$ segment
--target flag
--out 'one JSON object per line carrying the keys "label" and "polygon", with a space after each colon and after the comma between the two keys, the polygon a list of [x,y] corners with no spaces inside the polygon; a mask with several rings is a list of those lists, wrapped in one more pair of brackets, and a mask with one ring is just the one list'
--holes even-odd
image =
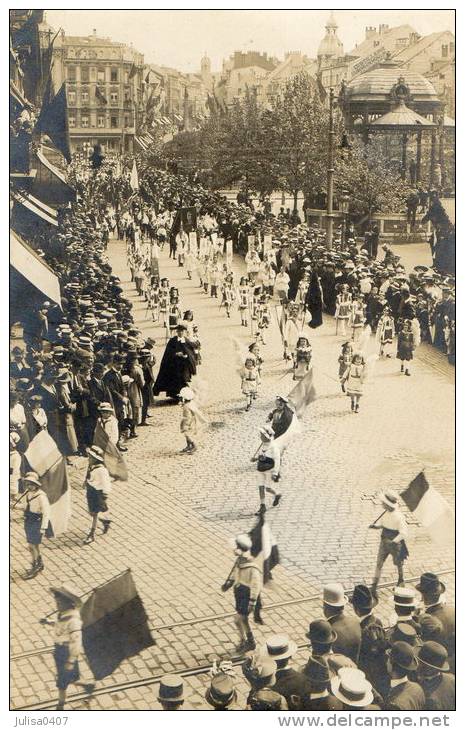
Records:
{"label": "flag", "polygon": [[130,178],[130,185],[133,191],[140,189],[139,188],[138,172],[137,170],[136,161],[134,160]]}
{"label": "flag", "polygon": [[67,104],[65,83],[63,83],[57,94],[51,98],[50,91],[52,87],[52,76],[50,75],[40,113],[35,126],[35,130],[44,134],[48,135],[58,150],[61,151],[67,162],[71,162],[71,156],[69,142],[69,135],[67,111]]}
{"label": "flag", "polygon": [[316,393],[313,382],[313,367],[308,372],[296,385],[289,394],[288,397],[295,409],[297,416],[300,417],[306,408],[316,397]]}
{"label": "flag", "polygon": [[112,674],[124,660],[137,655],[143,650],[155,644],[148,626],[148,618],[132,577],[131,570],[127,570],[94,590],[81,609],[81,618],[83,623],[82,642],[89,666],[95,678],[99,680]]}
{"label": "flag", "polygon": [[249,533],[249,536],[252,542],[251,555],[256,558],[259,557],[263,560],[263,572],[264,582],[268,582],[272,569],[280,562],[278,546],[264,515],[259,517],[256,523]]}
{"label": "flag", "polygon": [[41,431],[34,437],[25,453],[25,457],[32,470],[36,472],[40,478],[43,490],[47,496],[50,506],[50,520],[53,536],[57,536],[67,531],[69,519],[71,512],[71,495],[65,459],[60,452],[54,440],[47,431]]}
{"label": "flag", "polygon": [[128,481],[128,473],[126,464],[121,453],[113,443],[99,421],[97,422],[94,433],[94,444],[100,447],[104,454],[104,464],[113,479],[123,481]]}
{"label": "flag", "polygon": [[453,512],[446,500],[440,495],[438,491],[430,486],[423,471],[412,480],[408,486],[400,495],[409,510],[423,527],[427,530],[434,542],[441,543],[449,543],[455,532],[455,525]]}
{"label": "flag", "polygon": [[137,73],[137,69],[134,62],[133,61],[129,74],[129,80],[131,80],[135,77]]}
{"label": "flag", "polygon": [[106,98],[103,93],[98,86],[96,86],[95,91],[95,96],[98,102],[102,104],[106,105],[108,102]]}

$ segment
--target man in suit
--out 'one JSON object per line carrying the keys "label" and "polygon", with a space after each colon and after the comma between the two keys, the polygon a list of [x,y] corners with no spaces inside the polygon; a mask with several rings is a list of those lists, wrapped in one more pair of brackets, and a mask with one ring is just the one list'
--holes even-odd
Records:
{"label": "man in suit", "polygon": [[297,644],[284,635],[274,635],[268,638],[266,644],[266,653],[277,663],[276,677],[276,681],[273,687],[273,691],[281,695],[286,699],[289,709],[296,710],[300,710],[304,709],[306,699],[310,694],[311,687],[309,679],[302,673],[289,666],[291,660],[297,651]]}
{"label": "man in suit", "polygon": [[394,643],[391,649],[387,651],[387,668],[390,679],[390,687],[385,699],[385,710],[390,711],[420,711],[425,709],[425,695],[420,685],[409,680],[409,673],[417,670],[418,666],[418,660],[412,647],[405,642],[400,641]]}
{"label": "man in suit", "polygon": [[442,628],[438,639],[439,643],[443,644],[447,650],[451,667],[451,671],[455,672],[455,608],[446,603],[443,594],[445,593],[446,587],[435,574],[427,572],[420,577],[420,582],[416,587],[422,596],[426,614],[433,616],[441,622]]}
{"label": "man in suit", "polygon": [[342,702],[334,697],[330,692],[330,671],[328,663],[323,657],[314,656],[310,658],[306,668],[306,674],[310,683],[310,693],[304,702],[304,709],[314,712],[321,711],[340,711],[343,709]]}
{"label": "man in suit", "polygon": [[387,644],[385,633],[381,620],[373,614],[379,600],[373,596],[368,586],[361,584],[355,586],[354,591],[350,599],[354,611],[360,620],[361,637],[360,650],[357,664],[377,691],[382,694],[386,687],[387,675],[385,665],[385,651]]}
{"label": "man in suit", "polygon": [[312,660],[321,660],[328,663],[331,678],[336,675],[341,667],[347,667],[356,668],[355,662],[347,656],[343,654],[333,652],[333,646],[337,639],[337,634],[333,629],[330,623],[323,619],[311,621],[306,637],[310,640],[311,648],[311,655],[306,665],[303,666],[300,671],[307,675],[312,667]]}
{"label": "man in suit", "polygon": [[345,608],[348,602],[342,585],[338,583],[330,583],[323,587],[323,609],[324,615],[337,635],[337,637],[333,647],[335,652],[339,652],[347,656],[356,663],[359,655],[361,639],[361,629],[359,621],[356,617],[348,616],[345,612]]}
{"label": "man in suit", "polygon": [[121,372],[123,364],[125,360],[124,356],[119,354],[115,354],[111,362],[110,368],[103,377],[103,382],[110,392],[116,416],[121,434],[125,418],[124,413],[124,407],[128,405],[129,400],[124,391],[124,387]]}
{"label": "man in suit", "polygon": [[450,711],[455,710],[455,678],[452,674],[448,673],[450,669],[446,649],[439,643],[432,641],[426,641],[420,649],[418,655],[419,666],[417,674],[419,682],[426,696],[426,705],[425,709],[428,711]]}
{"label": "man in suit", "polygon": [[24,351],[21,347],[15,346],[12,351],[13,360],[10,363],[10,378],[17,380],[22,378],[26,378],[30,377],[30,369],[26,363],[24,355]]}

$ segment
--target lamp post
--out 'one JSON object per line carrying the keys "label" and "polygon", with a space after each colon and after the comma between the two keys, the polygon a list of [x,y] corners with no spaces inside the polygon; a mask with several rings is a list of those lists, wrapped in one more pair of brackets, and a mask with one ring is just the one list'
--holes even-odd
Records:
{"label": "lamp post", "polygon": [[341,249],[345,250],[346,245],[347,225],[347,215],[349,211],[349,205],[350,197],[348,191],[344,190],[341,195],[340,200],[340,209],[343,214],[343,228],[341,242]]}
{"label": "lamp post", "polygon": [[333,241],[333,205],[334,183],[334,121],[333,114],[334,92],[333,88],[330,88],[329,99],[329,121],[328,144],[328,156],[327,179],[327,212],[326,216],[327,220],[326,241],[327,250],[331,250]]}

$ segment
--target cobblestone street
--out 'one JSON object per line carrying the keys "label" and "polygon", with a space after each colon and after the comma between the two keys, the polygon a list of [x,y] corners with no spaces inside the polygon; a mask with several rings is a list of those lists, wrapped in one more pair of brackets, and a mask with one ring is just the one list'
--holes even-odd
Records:
{"label": "cobblestone street", "polygon": [[[48,587],[59,581],[70,581],[84,593],[130,566],[149,617],[156,645],[125,664],[97,687],[140,680],[167,672],[206,666],[217,656],[233,656],[237,637],[232,618],[232,596],[219,590],[234,560],[229,538],[251,528],[259,501],[251,457],[259,443],[258,430],[264,423],[278,393],[287,394],[295,384],[282,356],[282,346],[273,303],[273,319],[262,354],[265,359],[259,396],[250,412],[246,412],[234,355],[232,336],[245,345],[253,341],[234,310],[229,321],[219,302],[202,293],[196,274],[191,282],[164,249],[159,271],[180,289],[182,310],[193,309],[202,344],[202,363],[199,373],[206,387],[206,414],[210,420],[195,455],[179,455],[185,441],[179,430],[180,409],[158,401],[147,428],[139,428],[139,439],[130,442],[127,454],[129,482],[115,484],[111,497],[112,529],[89,546],[82,545],[89,523],[83,486],[86,460],[77,457],[72,468],[73,514],[69,533],[44,544],[45,571],[32,581],[22,580],[29,562],[19,508],[12,519],[11,651],[14,656],[11,689],[13,709],[48,702],[55,696],[52,654],[42,651],[52,644],[51,630],[37,622],[54,608]],[[382,512],[377,498],[381,489],[402,489],[424,467],[429,482],[454,506],[454,369],[443,355],[424,344],[417,350],[410,379],[400,374],[396,358],[378,361],[364,392],[359,415],[350,413],[350,400],[341,393],[337,361],[343,337],[335,335],[335,323],[328,317],[320,329],[308,332],[312,344],[316,397],[303,418],[303,432],[287,448],[282,473],[282,502],[267,514],[281,553],[281,563],[265,593],[265,627],[257,627],[258,638],[277,631],[288,632],[302,646],[309,621],[321,615],[321,585],[337,579],[347,588],[372,578],[379,535],[366,527]],[[407,514],[410,528],[407,579],[427,570],[450,571],[454,564],[453,534],[447,547],[433,544],[425,531]],[[111,240],[108,253],[115,274],[121,277],[126,296],[133,302],[135,322],[145,335],[155,337],[158,364],[166,341],[163,330],[146,317],[146,303],[137,297],[126,266],[125,244]],[[152,709],[155,705],[152,684],[74,700],[72,709]],[[193,706],[202,695],[204,679],[195,675],[187,679]],[[390,612],[387,589],[381,593],[381,615],[387,619]],[[382,580],[393,581],[397,572],[388,561]],[[234,265],[237,272],[244,270],[243,260],[236,256]],[[447,574],[444,578],[452,593],[454,575]]]}

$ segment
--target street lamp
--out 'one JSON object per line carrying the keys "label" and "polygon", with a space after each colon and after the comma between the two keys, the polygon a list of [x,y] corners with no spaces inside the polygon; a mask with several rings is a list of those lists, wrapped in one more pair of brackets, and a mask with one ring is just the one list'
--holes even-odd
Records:
{"label": "street lamp", "polygon": [[333,220],[334,168],[334,120],[333,116],[334,90],[330,87],[329,98],[329,120],[328,143],[328,157],[327,180],[327,220],[326,243],[328,250],[331,250],[333,241]]}
{"label": "street lamp", "polygon": [[347,215],[349,211],[349,205],[350,197],[348,191],[344,190],[340,197],[340,209],[343,215],[343,228],[341,240],[341,249],[344,250],[346,245],[347,225]]}

